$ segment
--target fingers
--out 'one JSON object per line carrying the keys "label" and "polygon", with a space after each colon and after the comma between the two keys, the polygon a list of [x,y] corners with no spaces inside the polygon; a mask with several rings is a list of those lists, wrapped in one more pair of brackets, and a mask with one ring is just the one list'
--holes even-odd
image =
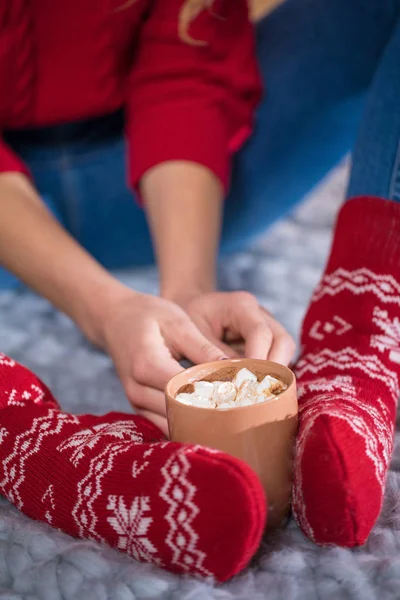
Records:
{"label": "fingers", "polygon": [[288,365],[294,354],[295,350],[295,345],[293,340],[283,327],[264,309],[259,305],[255,297],[250,294],[239,292],[233,300],[230,306],[231,314],[231,320],[234,325],[234,330],[240,333],[245,342],[245,356],[249,358],[262,359],[267,359],[277,362],[281,364]]}
{"label": "fingers", "polygon": [[245,336],[245,355],[247,358],[264,359],[268,358],[273,339],[271,330],[264,322],[254,323],[254,325]]}
{"label": "fingers", "polygon": [[246,292],[239,292],[231,295],[231,300],[228,307],[228,322],[225,324],[236,333],[238,333],[245,343],[245,356],[248,358],[263,359],[267,358],[273,341],[271,329],[267,323],[255,297]]}
{"label": "fingers", "polygon": [[144,330],[138,343],[138,350],[132,357],[132,370],[133,380],[142,387],[153,388],[162,393],[168,381],[178,373],[183,370],[178,361],[173,358],[167,347],[158,327],[153,327]]}
{"label": "fingers", "polygon": [[193,363],[197,364],[219,360],[228,357],[224,351],[205,337],[189,317],[185,318],[181,317],[170,323],[166,331],[162,332],[158,329],[147,329],[141,338],[140,351],[133,358],[132,372],[134,380],[143,386],[163,390],[170,379],[183,369],[178,361],[172,356],[171,351],[176,355],[187,359]]}
{"label": "fingers", "polygon": [[166,431],[166,411],[164,389],[169,380],[184,369],[178,362],[183,357],[195,365],[227,358],[240,356],[239,352],[220,341],[217,336],[225,330],[229,331],[231,343],[244,339],[244,355],[249,358],[262,359],[269,359],[287,366],[294,355],[295,347],[293,340],[281,325],[266,311],[259,305],[255,297],[247,293],[242,292],[229,295],[214,313],[219,317],[214,329],[200,316],[195,317],[197,324],[184,312],[176,309],[165,314],[163,319],[143,319],[137,322],[136,333],[129,355],[131,360],[124,362],[124,369],[119,370],[128,397],[135,408],[152,416],[151,420],[157,424],[161,423],[161,430]]}
{"label": "fingers", "polygon": [[228,358],[227,353],[216,344],[211,341],[200,331],[196,325],[190,318],[185,316],[175,322],[174,326],[170,331],[166,332],[166,342],[182,355],[193,363],[198,364],[220,360]]}

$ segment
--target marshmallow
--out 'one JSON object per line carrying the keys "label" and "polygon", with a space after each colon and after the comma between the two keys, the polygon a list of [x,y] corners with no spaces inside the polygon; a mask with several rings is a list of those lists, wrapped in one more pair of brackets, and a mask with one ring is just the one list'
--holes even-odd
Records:
{"label": "marshmallow", "polygon": [[196,407],[207,408],[215,408],[215,403],[213,402],[208,398],[202,397],[193,394],[192,399],[192,405]]}
{"label": "marshmallow", "polygon": [[235,405],[239,407],[253,405],[256,403],[258,403],[256,398],[256,402],[249,398],[245,398],[240,401],[241,402],[236,402]]}
{"label": "marshmallow", "polygon": [[223,403],[233,402],[236,398],[237,392],[236,388],[233,383],[229,382],[214,382],[214,390],[212,398],[218,406]]}
{"label": "marshmallow", "polygon": [[233,408],[238,405],[237,404],[237,403],[233,401],[229,401],[231,402],[226,402],[219,404],[216,408],[220,410],[229,409],[229,408]]}
{"label": "marshmallow", "polygon": [[246,380],[241,386],[238,391],[236,399],[238,404],[247,399],[254,403],[256,402],[257,395],[256,390],[257,386],[256,381]]}
{"label": "marshmallow", "polygon": [[187,405],[193,405],[193,395],[188,393],[181,393],[177,395],[175,399],[180,402]]}
{"label": "marshmallow", "polygon": [[286,389],[286,386],[279,380],[269,375],[268,375],[257,385],[257,393],[260,395],[264,394],[269,395],[273,393],[279,393]]}
{"label": "marshmallow", "polygon": [[250,371],[246,368],[242,368],[244,369],[239,370],[237,374],[235,376],[233,380],[233,383],[237,389],[241,388],[241,387],[245,382],[250,381],[251,381],[255,383],[257,382],[257,377]]}
{"label": "marshmallow", "polygon": [[271,382],[269,376],[266,376],[257,386],[257,394],[260,395],[268,393],[269,395],[271,388]]}
{"label": "marshmallow", "polygon": [[278,379],[271,376],[266,376],[268,377],[271,384],[270,392],[274,394],[278,394],[287,389],[287,387],[283,382]]}
{"label": "marshmallow", "polygon": [[278,394],[288,387],[280,380],[268,375],[259,383],[255,374],[243,367],[236,375],[232,382],[226,381],[225,382],[219,381],[214,382],[200,381],[194,383],[194,393],[181,393],[176,396],[176,400],[184,404],[202,408],[209,408],[225,410],[236,407],[248,406],[271,400],[276,399]]}
{"label": "marshmallow", "polygon": [[213,395],[214,390],[214,386],[213,383],[205,381],[194,382],[194,392],[196,396],[200,396],[204,398],[211,398]]}
{"label": "marshmallow", "polygon": [[193,393],[192,394],[186,393],[181,393],[176,396],[176,400],[184,404],[198,407],[207,408],[215,408],[215,403],[210,400],[209,398],[200,396]]}

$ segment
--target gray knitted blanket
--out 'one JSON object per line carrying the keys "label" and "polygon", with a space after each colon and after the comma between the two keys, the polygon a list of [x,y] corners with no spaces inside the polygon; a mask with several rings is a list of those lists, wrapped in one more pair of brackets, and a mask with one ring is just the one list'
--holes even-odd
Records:
{"label": "gray knitted blanket", "polygon": [[[293,522],[282,532],[267,540],[253,566],[234,580],[218,588],[189,578],[177,577],[151,566],[137,563],[126,556],[95,543],[75,540],[45,525],[27,519],[4,500],[0,500],[0,600],[132,600],[136,599],[217,600],[366,600],[400,599],[400,447],[398,438],[388,482],[385,506],[379,522],[365,547],[356,551],[319,548],[306,539]],[[343,193],[346,167],[335,172],[294,214],[279,224],[250,251],[227,261],[221,266],[221,284],[226,289],[244,288],[253,292],[296,336],[309,295],[319,276],[329,245],[331,224]],[[45,302],[27,293],[13,294],[0,294],[0,348],[36,371],[54,391],[65,409],[80,413],[86,412],[103,413],[111,409],[128,411],[128,406],[109,359],[89,346],[67,318],[57,313]],[[121,278],[143,291],[156,291],[156,275],[154,271],[145,271],[121,274]]]}

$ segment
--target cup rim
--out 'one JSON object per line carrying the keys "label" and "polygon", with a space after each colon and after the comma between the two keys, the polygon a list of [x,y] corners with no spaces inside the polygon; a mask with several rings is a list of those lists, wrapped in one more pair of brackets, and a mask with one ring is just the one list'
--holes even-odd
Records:
{"label": "cup rim", "polygon": [[[238,411],[251,410],[269,404],[276,402],[281,398],[287,395],[292,390],[296,383],[296,378],[294,373],[290,368],[275,362],[261,359],[236,358],[234,359],[228,359],[220,361],[214,361],[193,366],[183,370],[170,379],[165,387],[165,395],[167,404],[171,402],[177,403],[184,409],[209,412],[214,411],[218,413],[228,413],[234,411]],[[178,401],[170,391],[176,379],[184,373],[195,372],[203,368],[220,365],[221,368],[239,363],[248,362],[248,361],[262,363],[267,363],[278,366],[280,369],[284,369],[288,374],[290,381],[286,390],[285,390],[274,399],[268,400],[250,405],[228,408],[221,410],[185,404]]]}

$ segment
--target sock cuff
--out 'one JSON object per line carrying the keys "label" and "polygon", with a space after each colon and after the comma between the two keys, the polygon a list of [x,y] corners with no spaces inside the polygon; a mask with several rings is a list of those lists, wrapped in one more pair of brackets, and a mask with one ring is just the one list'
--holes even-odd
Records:
{"label": "sock cuff", "polygon": [[400,203],[376,197],[363,197],[352,198],[344,204],[338,215],[331,252],[326,271],[330,272],[339,267],[348,268],[368,268],[378,271],[384,270],[391,272],[395,269],[400,269]]}

